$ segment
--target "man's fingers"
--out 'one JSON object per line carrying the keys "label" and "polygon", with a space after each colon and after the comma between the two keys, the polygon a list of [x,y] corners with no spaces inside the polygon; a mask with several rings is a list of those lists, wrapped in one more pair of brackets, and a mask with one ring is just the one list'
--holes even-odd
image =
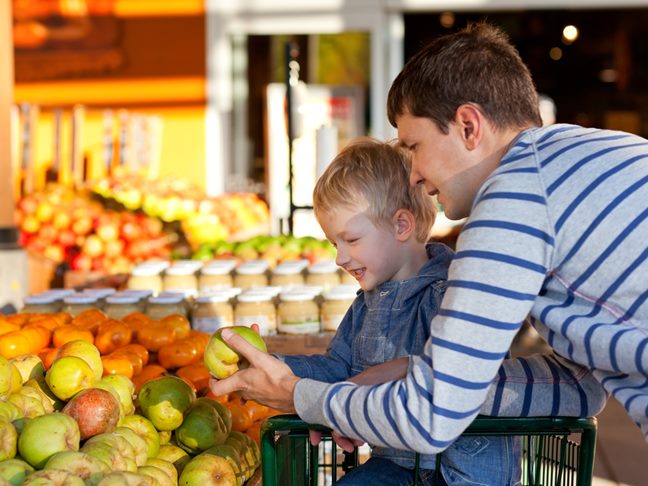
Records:
{"label": "man's fingers", "polygon": [[321,432],[313,430],[309,430],[309,434],[310,444],[314,446],[316,446],[320,443],[321,439]]}
{"label": "man's fingers", "polygon": [[226,342],[228,346],[241,355],[251,364],[254,366],[260,356],[265,356],[266,354],[261,351],[235,332],[224,327],[221,334],[222,339]]}
{"label": "man's fingers", "polygon": [[253,331],[260,335],[260,328],[258,324],[254,323],[250,326]]}
{"label": "man's fingers", "polygon": [[217,396],[228,394],[241,389],[240,378],[240,373],[236,373],[230,377],[222,380],[218,380],[212,377],[209,382],[209,387],[212,393]]}

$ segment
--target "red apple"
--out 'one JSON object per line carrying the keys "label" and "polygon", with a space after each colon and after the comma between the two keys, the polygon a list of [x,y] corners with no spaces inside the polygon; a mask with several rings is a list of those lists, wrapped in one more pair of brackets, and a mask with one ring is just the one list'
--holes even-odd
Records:
{"label": "red apple", "polygon": [[69,213],[65,211],[57,211],[52,220],[52,224],[54,228],[58,230],[62,230],[66,229],[70,226],[71,222],[71,218]]}
{"label": "red apple", "polygon": [[33,215],[27,215],[22,221],[21,225],[21,229],[25,232],[31,234],[37,233],[40,228],[40,221]]}
{"label": "red apple", "polygon": [[97,235],[91,234],[86,239],[82,247],[82,252],[89,257],[92,258],[98,257],[104,253],[104,246],[103,242]]}
{"label": "red apple", "polygon": [[26,215],[33,215],[36,211],[38,205],[38,201],[32,196],[27,196],[23,197],[18,203],[18,206],[22,213]]}
{"label": "red apple", "polygon": [[123,254],[125,244],[123,240],[118,239],[106,240],[104,238],[105,244],[104,251],[106,256],[112,258],[118,257]]}
{"label": "red apple", "polygon": [[58,237],[58,241],[61,245],[65,247],[74,246],[76,242],[76,235],[72,230],[68,229],[64,229],[59,233]]}
{"label": "red apple", "polygon": [[119,227],[117,223],[113,221],[109,222],[105,221],[100,221],[96,229],[96,233],[104,242],[113,241],[117,240],[119,236]]}
{"label": "red apple", "polygon": [[98,388],[90,388],[81,391],[75,395],[68,402],[61,412],[65,413],[75,419],[79,426],[81,440],[103,433],[114,431],[120,418],[120,410],[119,403],[115,397],[108,391]]}
{"label": "red apple", "polygon": [[92,220],[87,215],[77,219],[75,219],[71,227],[73,232],[78,235],[85,235],[91,231],[92,227]]}
{"label": "red apple", "polygon": [[58,263],[64,261],[65,253],[63,249],[60,245],[56,244],[51,244],[46,246],[42,254],[48,259]]}
{"label": "red apple", "polygon": [[38,234],[39,239],[45,242],[52,242],[56,240],[58,235],[57,231],[51,224],[42,224]]}
{"label": "red apple", "polygon": [[78,254],[72,259],[71,264],[71,268],[75,271],[83,272],[87,272],[91,271],[92,267],[92,259],[86,255]]}
{"label": "red apple", "polygon": [[38,219],[42,222],[49,222],[52,218],[54,214],[54,208],[48,202],[42,201],[37,206],[35,214]]}

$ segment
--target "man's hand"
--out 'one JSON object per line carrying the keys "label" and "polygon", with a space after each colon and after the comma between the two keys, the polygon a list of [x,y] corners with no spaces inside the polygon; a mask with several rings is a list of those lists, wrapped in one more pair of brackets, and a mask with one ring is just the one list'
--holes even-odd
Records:
{"label": "man's hand", "polygon": [[238,391],[244,399],[250,399],[283,412],[291,413],[295,412],[293,397],[294,388],[299,378],[295,376],[287,365],[272,356],[257,349],[243,338],[232,331],[225,328],[221,336],[228,346],[237,352],[249,362],[248,367],[223,380],[211,379],[209,385],[212,392],[217,395],[221,395]]}
{"label": "man's hand", "polygon": [[[366,442],[356,439],[351,439],[343,436],[334,431],[333,431],[331,435],[336,444],[344,450],[349,453],[353,452],[354,448],[362,445]],[[314,430],[309,430],[309,438],[311,445],[315,446],[319,444],[321,440],[321,432]]]}

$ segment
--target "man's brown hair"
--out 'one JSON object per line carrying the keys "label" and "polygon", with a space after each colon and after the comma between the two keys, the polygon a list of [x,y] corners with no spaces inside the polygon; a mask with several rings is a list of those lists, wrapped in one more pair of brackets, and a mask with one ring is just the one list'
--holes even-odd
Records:
{"label": "man's brown hair", "polygon": [[453,121],[458,107],[464,104],[474,104],[496,128],[521,128],[529,125],[542,126],[538,105],[538,96],[529,71],[505,34],[494,26],[484,23],[476,23],[456,33],[440,37],[424,48],[408,61],[390,88],[387,105],[389,122],[396,127],[396,117],[407,113],[413,116],[432,119],[443,133],[448,133],[448,124]]}
{"label": "man's brown hair", "polygon": [[418,241],[427,242],[436,214],[436,210],[432,197],[425,193],[423,185],[410,186],[409,181],[410,163],[409,152],[394,143],[383,142],[365,136],[354,140],[341,151],[326,169],[315,185],[313,199],[315,214],[318,219],[322,213],[332,214],[338,207],[348,207],[356,205],[367,205],[367,215],[376,226],[390,226],[394,215],[398,209],[408,209],[413,213],[416,225],[415,234]]}

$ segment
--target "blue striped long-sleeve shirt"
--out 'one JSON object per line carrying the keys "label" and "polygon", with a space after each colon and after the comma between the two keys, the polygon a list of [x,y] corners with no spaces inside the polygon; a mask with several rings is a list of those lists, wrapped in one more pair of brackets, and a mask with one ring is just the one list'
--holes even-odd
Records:
{"label": "blue striped long-sleeve shirt", "polygon": [[[457,242],[457,253],[449,269],[449,285],[438,315],[432,320],[431,337],[420,356],[412,357],[406,378],[375,386],[359,386],[346,382],[328,384],[306,379],[298,381],[294,396],[296,410],[305,421],[327,425],[347,436],[361,438],[370,443],[427,453],[443,451],[470,423],[480,410],[514,336],[529,313],[536,328],[559,355],[591,368],[596,379],[623,404],[646,436],[648,431],[648,140],[626,133],[583,128],[570,124],[524,130],[514,141],[499,166],[483,184],[473,204],[472,212]],[[519,400],[531,402],[533,386]]]}

